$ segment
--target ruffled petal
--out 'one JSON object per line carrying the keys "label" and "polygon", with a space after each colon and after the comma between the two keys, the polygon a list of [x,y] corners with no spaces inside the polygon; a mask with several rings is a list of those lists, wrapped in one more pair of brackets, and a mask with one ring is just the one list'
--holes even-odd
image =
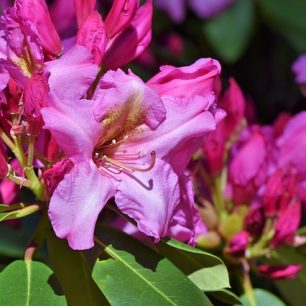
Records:
{"label": "ruffled petal", "polygon": [[80,100],[76,101],[64,100],[60,100],[54,93],[48,95],[48,106],[41,109],[42,116],[45,123],[45,128],[49,130],[59,145],[69,157],[78,156],[87,158],[91,158],[96,141],[102,132],[100,126],[94,118],[93,111],[93,102],[88,100]]}
{"label": "ruffled petal", "polygon": [[139,173],[132,174],[122,173],[121,178],[122,180],[119,185],[115,196],[115,200],[119,209],[137,222],[138,228],[139,230],[147,235],[152,236],[158,241],[162,237],[166,236],[171,219],[175,208],[179,201],[179,197],[178,178],[170,166],[162,160],[156,160],[155,166],[148,172]]}
{"label": "ruffled petal", "polygon": [[98,66],[94,64],[94,59],[90,51],[80,45],[76,45],[65,53],[63,55],[60,59],[52,61],[46,63],[46,68],[51,74],[49,80],[49,85],[51,90],[55,91],[60,98],[71,99],[79,99],[84,97],[89,87],[92,83],[96,76],[98,71]]}
{"label": "ruffled petal", "polygon": [[196,96],[189,99],[180,99],[168,96],[162,98],[167,111],[167,117],[156,130],[152,130],[145,126],[141,127],[139,135],[131,138],[127,144],[122,145],[122,149],[126,145],[127,150],[136,152],[139,150],[155,151],[157,157],[165,160],[170,163],[176,172],[180,174],[184,171],[193,154],[202,144],[204,136],[215,129],[216,123],[214,115],[210,111],[206,111],[214,101],[214,96],[208,96],[204,97]]}
{"label": "ruffled petal", "polygon": [[[180,241],[187,242],[192,245],[195,243],[195,239],[196,229],[203,227],[203,225],[199,215],[199,213],[195,206],[194,199],[194,194],[191,177],[186,173],[185,173],[179,177],[180,191],[181,195],[181,199],[179,204],[176,208],[169,227],[168,236],[175,239]],[[202,232],[204,234],[204,228]]]}
{"label": "ruffled petal", "polygon": [[66,175],[55,190],[50,202],[49,211],[49,216],[55,232],[58,237],[67,239],[69,244],[72,249],[87,249],[93,247],[94,243],[94,230],[97,219],[100,212],[110,198],[114,195],[116,186],[115,182],[108,177],[102,175],[92,161],[84,161],[75,165],[73,169]]}
{"label": "ruffled petal", "polygon": [[114,139],[118,140],[118,137],[133,130],[142,123],[146,123],[150,128],[154,129],[166,118],[166,110],[160,97],[136,76],[131,73],[127,76],[123,71],[118,69],[117,71],[110,71],[106,73],[101,82],[100,87],[95,97],[97,102],[94,111],[96,120],[100,122],[106,132],[103,136],[103,141],[106,142]]}

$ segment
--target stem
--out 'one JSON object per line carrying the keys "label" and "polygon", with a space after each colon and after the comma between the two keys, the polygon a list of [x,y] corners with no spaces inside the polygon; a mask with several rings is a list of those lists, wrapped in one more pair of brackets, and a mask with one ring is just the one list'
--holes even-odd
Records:
{"label": "stem", "polygon": [[6,178],[13,182],[22,187],[26,187],[31,189],[32,187],[32,183],[28,180],[22,177],[15,176],[14,174],[8,173],[7,177]]}
{"label": "stem", "polygon": [[90,99],[92,98],[99,82],[104,72],[104,70],[103,66],[100,66],[98,73],[95,80],[94,81],[88,90],[87,94],[87,98]]}
{"label": "stem", "polygon": [[31,167],[33,166],[33,162],[35,147],[34,148],[35,140],[35,136],[31,135],[29,141],[28,145],[27,158],[27,167]]}
{"label": "stem", "polygon": [[26,156],[25,156],[21,141],[21,139],[19,135],[14,135],[13,138],[15,145],[13,150],[12,150],[19,162],[22,167],[25,167],[26,165]]}
{"label": "stem", "polygon": [[24,172],[28,180],[32,183],[30,187],[29,188],[31,189],[38,200],[43,200],[44,192],[44,186],[40,181],[36,175],[36,174],[33,168],[33,164],[34,146],[35,137],[32,136],[29,143],[29,150],[30,150],[28,158],[26,158],[22,145],[21,139],[19,135],[17,135],[13,137],[15,143],[15,147],[13,151],[13,152],[23,168],[24,168]]}
{"label": "stem", "polygon": [[243,271],[242,284],[244,291],[251,306],[257,306],[253,288],[250,278],[249,273],[249,266],[247,262],[248,261],[243,261]]}
{"label": "stem", "polygon": [[13,152],[15,148],[15,144],[13,142],[6,134],[2,129],[1,127],[0,129],[0,136],[1,138],[8,147],[9,147]]}

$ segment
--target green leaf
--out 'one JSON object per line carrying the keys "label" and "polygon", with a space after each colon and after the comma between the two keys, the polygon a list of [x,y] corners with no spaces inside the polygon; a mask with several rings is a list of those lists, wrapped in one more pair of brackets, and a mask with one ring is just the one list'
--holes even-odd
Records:
{"label": "green leaf", "polygon": [[65,240],[61,240],[56,237],[52,231],[50,231],[47,236],[47,240],[51,263],[56,276],[66,297],[68,304],[72,306],[98,306],[109,305],[102,293],[93,280],[91,275],[91,271],[85,257],[81,251],[75,251],[70,248]]}
{"label": "green leaf", "polygon": [[[281,294],[292,306],[304,306],[306,299],[306,272],[305,268],[300,271],[297,275],[296,279],[292,280],[283,280],[275,281],[274,283]],[[306,256],[300,253],[298,249],[287,247],[283,247],[278,249],[273,252],[273,260],[269,263],[276,264],[284,265],[291,264],[300,264],[306,266]]]}
{"label": "green leaf", "polygon": [[298,52],[306,52],[306,17],[306,4],[305,0],[263,0],[259,0],[258,2],[263,16],[265,20],[265,22],[277,32],[281,34]]}
{"label": "green leaf", "polygon": [[178,269],[167,259],[162,256],[149,247],[127,235],[114,229],[99,227],[96,238],[96,242],[104,247],[104,252],[112,258],[99,261],[95,266],[93,272],[93,276],[98,285],[113,306],[144,306],[170,306],[168,305],[177,306],[198,306],[212,305],[206,296]]}
{"label": "green leaf", "polygon": [[3,212],[4,213],[0,213],[0,222],[5,220],[9,220],[21,218],[27,216],[36,212],[40,209],[40,206],[36,204],[31,205],[21,208],[16,210]]}
{"label": "green leaf", "polygon": [[232,292],[226,289],[222,289],[217,291],[211,292],[208,293],[208,296],[211,296],[216,299],[226,304],[233,305],[233,304],[240,305],[241,305],[241,302],[238,296]]}
{"label": "green leaf", "polygon": [[202,290],[207,291],[216,291],[228,287],[230,287],[228,271],[222,260],[216,256],[199,249],[197,249],[175,240],[170,240],[168,241],[161,241],[157,246],[158,250],[172,262],[182,271],[189,276],[189,279]]}
{"label": "green leaf", "polygon": [[[258,289],[254,289],[254,293],[257,306],[285,306],[287,305],[282,301],[276,296],[265,290],[256,288]],[[253,305],[249,302],[247,297],[246,294],[245,294],[240,297],[241,301],[244,306],[251,306]]]}
{"label": "green leaf", "polygon": [[61,306],[67,305],[64,297],[56,295],[49,283],[50,277],[53,273],[49,267],[39,262],[18,260],[7,266],[0,274],[0,305],[23,306],[40,306],[44,305]]}
{"label": "green leaf", "polygon": [[252,32],[254,21],[254,5],[253,0],[237,0],[233,6],[217,17],[209,21],[203,25],[203,30],[208,40],[219,56],[227,63],[232,63],[238,60],[246,48]]}
{"label": "green leaf", "polygon": [[206,292],[207,291],[217,291],[226,288],[230,287],[228,271],[225,265],[216,265],[216,266],[208,268],[204,268],[194,272],[188,276],[191,281],[195,284],[202,290]]}
{"label": "green leaf", "polygon": [[213,267],[217,265],[224,265],[222,260],[216,256],[204,251],[197,248],[194,248],[181,242],[174,240],[169,240],[167,241],[162,241],[156,245],[157,249],[173,263],[183,272],[188,275],[200,269],[204,268]]}

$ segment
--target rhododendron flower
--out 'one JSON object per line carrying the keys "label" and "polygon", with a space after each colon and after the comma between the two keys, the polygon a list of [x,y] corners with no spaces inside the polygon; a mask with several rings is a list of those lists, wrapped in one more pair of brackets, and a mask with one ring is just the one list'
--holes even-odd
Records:
{"label": "rhododendron flower", "polygon": [[139,230],[157,240],[166,235],[174,212],[180,200],[178,169],[184,169],[193,152],[188,149],[188,143],[199,141],[208,132],[215,128],[215,119],[209,109],[214,101],[214,95],[196,96],[183,100],[170,96],[161,98],[132,73],[124,74],[121,70],[106,72],[92,100],[59,99],[54,92],[49,95],[48,107],[41,109],[46,128],[50,130],[57,142],[74,164],[72,168],[58,185],[51,198],[49,214],[55,232],[61,238],[66,238],[73,249],[85,249],[93,246],[93,235],[96,221],[99,213],[109,199],[114,196],[118,209],[136,220]]}
{"label": "rhododendron flower", "polygon": [[259,266],[259,272],[264,276],[273,279],[277,280],[284,279],[294,279],[299,271],[303,269],[303,265],[280,265],[274,266],[266,265],[263,265]]}
{"label": "rhododendron flower", "polygon": [[292,70],[294,73],[296,82],[300,85],[301,89],[302,92],[305,97],[306,93],[306,54],[303,54],[299,56],[293,64],[292,66]]}
{"label": "rhododendron flower", "polygon": [[228,251],[232,256],[237,257],[242,257],[246,254],[245,253],[248,243],[250,235],[249,232],[245,231],[241,231],[233,236],[229,243],[228,250]]}
{"label": "rhododendron flower", "polygon": [[251,133],[249,139],[241,145],[238,144],[238,148],[229,167],[230,181],[232,185],[233,191],[234,202],[238,204],[247,203],[255,196],[257,189],[264,181],[266,173],[264,168],[267,156],[267,148],[264,137],[259,129],[255,128],[255,130],[249,132]]}
{"label": "rhododendron flower", "polygon": [[236,138],[239,131],[239,127],[241,127],[244,119],[245,113],[246,102],[242,92],[235,80],[232,77],[229,81],[229,87],[220,100],[218,104],[220,107],[226,111],[227,115],[223,121],[219,124],[217,129],[212,133],[211,133],[203,144],[203,151],[207,160],[208,167],[211,173],[215,175],[219,174],[222,170],[224,165],[223,164],[228,142],[236,136]]}
{"label": "rhododendron flower", "polygon": [[83,23],[77,34],[77,43],[83,45],[91,51],[97,64],[102,64],[105,69],[115,69],[125,65],[140,55],[147,47],[151,39],[151,29],[153,8],[151,0],[146,1],[146,3],[139,7],[139,0],[133,0],[127,1],[115,0],[111,9],[104,22],[101,15],[96,11],[91,12]]}

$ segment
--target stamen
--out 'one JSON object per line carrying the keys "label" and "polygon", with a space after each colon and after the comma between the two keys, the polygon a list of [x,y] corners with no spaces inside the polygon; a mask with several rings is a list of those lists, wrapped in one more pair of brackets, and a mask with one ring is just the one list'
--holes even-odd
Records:
{"label": "stamen", "polygon": [[103,155],[102,160],[104,163],[105,167],[109,170],[109,166],[112,165],[118,168],[120,172],[119,173],[124,170],[125,170],[131,173],[136,172],[147,172],[151,170],[154,167],[156,159],[156,155],[155,151],[152,151],[150,155],[151,155],[151,161],[150,165],[145,168],[141,168],[125,164],[125,163],[118,161],[108,157],[105,155]]}

